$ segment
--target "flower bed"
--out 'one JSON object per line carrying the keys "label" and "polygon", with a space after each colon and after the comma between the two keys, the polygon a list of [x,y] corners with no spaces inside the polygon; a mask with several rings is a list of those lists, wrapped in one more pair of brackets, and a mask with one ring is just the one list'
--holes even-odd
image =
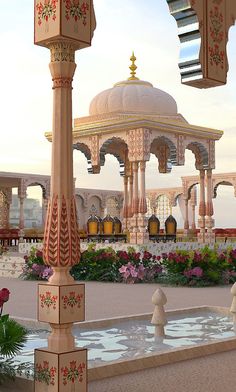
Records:
{"label": "flower bed", "polygon": [[[116,251],[111,247],[104,248],[96,250],[94,245],[90,244],[87,250],[82,253],[80,263],[75,266],[71,269],[71,274],[76,280],[95,281],[123,282],[128,283],[151,282],[159,282],[165,284],[169,284],[191,286],[205,286],[221,284],[229,284],[236,281],[236,249],[229,248],[224,250],[210,249],[208,246],[198,250],[178,250],[174,252],[164,253],[160,256],[156,256],[145,250],[142,252],[136,252],[134,248],[130,247],[126,250],[120,250]],[[46,280],[52,275],[52,269],[43,263],[42,252],[32,248],[30,255],[25,257],[25,263],[22,276],[23,279]]]}

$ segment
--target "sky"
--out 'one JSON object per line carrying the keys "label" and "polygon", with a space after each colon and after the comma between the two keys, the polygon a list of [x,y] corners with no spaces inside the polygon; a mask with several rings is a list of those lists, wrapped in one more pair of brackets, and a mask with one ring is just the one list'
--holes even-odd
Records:
{"label": "sky", "polygon": [[[77,52],[76,57],[77,68],[73,85],[73,117],[87,116],[89,109],[89,104],[93,97],[103,90],[112,87],[114,83],[129,78],[129,59],[133,50],[137,58],[137,76],[141,79],[149,81],[156,87],[166,91],[174,97],[178,106],[178,111],[192,124],[224,130],[224,135],[216,146],[216,172],[233,172],[236,166],[236,28],[232,27],[229,34],[228,55],[230,66],[227,85],[207,90],[200,90],[182,85],[178,67],[179,45],[176,22],[169,12],[166,0],[149,0],[145,2],[140,0],[94,0],[97,24],[91,47]],[[0,0],[0,24],[1,56],[0,69],[1,79],[0,102],[1,113],[0,120],[0,171],[23,172],[27,173],[50,174],[51,144],[44,138],[44,131],[51,131],[52,113],[52,85],[48,64],[50,60],[49,50],[33,44],[33,0],[16,0],[6,1]],[[99,175],[87,175],[87,163],[85,158],[79,151],[74,151],[74,175],[77,179],[76,185],[80,187],[112,189],[121,189],[122,184],[116,159],[108,156],[104,167]],[[147,166],[147,188],[158,188],[170,186],[181,186],[181,175],[196,175],[193,154],[187,150],[185,167],[174,167],[171,174],[162,175],[157,172],[157,162],[153,157]],[[233,188],[221,186],[214,204],[217,220],[217,226],[236,226],[232,209],[236,207],[236,200],[233,196]],[[35,197],[37,191],[30,188],[29,195]]]}

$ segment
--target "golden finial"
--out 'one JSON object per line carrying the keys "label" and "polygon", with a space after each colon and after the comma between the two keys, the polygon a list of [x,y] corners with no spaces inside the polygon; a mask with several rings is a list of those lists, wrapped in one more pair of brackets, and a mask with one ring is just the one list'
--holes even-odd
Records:
{"label": "golden finial", "polygon": [[131,71],[131,77],[128,78],[128,80],[139,80],[136,76],[136,71],[137,67],[135,63],[136,59],[135,54],[134,56],[134,52],[132,52],[132,57],[131,55],[130,59],[132,63],[129,67]]}

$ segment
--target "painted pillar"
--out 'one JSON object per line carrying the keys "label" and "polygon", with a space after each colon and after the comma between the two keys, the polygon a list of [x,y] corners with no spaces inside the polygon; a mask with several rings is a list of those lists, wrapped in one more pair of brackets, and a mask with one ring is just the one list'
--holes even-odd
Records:
{"label": "painted pillar", "polygon": [[207,226],[206,241],[208,243],[214,243],[215,241],[215,234],[214,234],[212,229],[214,226],[214,220],[212,217],[214,213],[213,207],[212,196],[212,169],[207,169],[207,183],[206,181],[207,189],[207,194],[206,213],[206,228]]}
{"label": "painted pillar", "polygon": [[139,212],[139,197],[138,190],[139,192],[138,176],[139,162],[134,162],[132,163],[133,175],[133,191],[132,208],[133,214],[137,216],[137,215]]}
{"label": "painted pillar", "polygon": [[128,178],[125,174],[124,179],[124,192],[123,209],[123,229],[126,230],[127,230],[127,226],[128,210]]}
{"label": "painted pillar", "polygon": [[137,225],[138,225],[137,221],[139,210],[139,195],[138,193],[139,189],[138,178],[139,162],[134,161],[136,162],[132,162],[133,182],[133,189],[132,208],[132,212],[133,216],[130,220],[131,231],[130,236],[130,243],[135,244],[137,243],[137,233],[138,229]]}
{"label": "painted pillar", "polygon": [[140,162],[140,189],[139,208],[139,213],[142,214],[146,214],[147,210],[146,195],[145,176],[146,163],[147,162],[144,161]]}
{"label": "painted pillar", "polygon": [[128,178],[128,183],[129,187],[128,192],[128,216],[130,219],[133,215],[132,205],[133,195],[133,175],[130,175]]}
{"label": "painted pillar", "polygon": [[199,179],[200,187],[200,193],[199,212],[199,216],[198,223],[200,228],[200,232],[198,235],[198,242],[203,243],[205,242],[205,216],[206,212],[205,197],[205,170],[200,168],[199,175],[200,181]]}
{"label": "painted pillar", "polygon": [[139,216],[137,222],[138,226],[137,239],[137,243],[140,244],[144,244],[149,242],[149,236],[147,230],[148,219],[146,217],[147,210],[146,195],[145,175],[146,163],[145,161],[141,161],[140,164],[140,188],[139,209]]}
{"label": "painted pillar", "polygon": [[9,223],[10,205],[8,199],[8,198],[4,192],[2,191],[0,191],[0,228],[4,229],[8,229],[9,227]]}
{"label": "painted pillar", "polygon": [[[48,13],[48,1],[43,5],[40,0],[35,0],[35,43],[50,48],[51,61],[49,66],[53,82],[53,103],[52,148],[51,189],[45,226],[43,255],[45,263],[53,268],[53,274],[48,284],[38,284],[38,320],[50,324],[52,331],[48,338],[48,347],[35,350],[35,392],[66,392],[74,390],[87,391],[87,349],[75,347],[75,340],[71,330],[74,322],[84,321],[85,314],[84,285],[76,283],[70,274],[71,267],[80,261],[80,247],[74,190],[73,167],[72,134],[72,80],[76,68],[75,59],[75,51],[91,45],[91,39],[96,25],[92,0],[86,1],[86,8],[81,11],[81,3],[67,4],[63,0],[54,1]],[[74,15],[79,15],[83,12],[83,18],[75,18]],[[44,377],[46,371],[48,376]]]}

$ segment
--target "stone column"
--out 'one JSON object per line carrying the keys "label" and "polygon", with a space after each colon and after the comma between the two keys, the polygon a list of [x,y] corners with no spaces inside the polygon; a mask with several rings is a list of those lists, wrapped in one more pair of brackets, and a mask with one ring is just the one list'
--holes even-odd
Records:
{"label": "stone column", "polygon": [[201,169],[199,173],[200,179],[199,184],[200,182],[200,194],[199,211],[199,215],[198,224],[200,228],[200,232],[198,235],[198,242],[203,243],[205,242],[205,214],[206,210],[205,199],[205,170],[203,169]]}
{"label": "stone column", "polygon": [[147,210],[146,195],[145,176],[146,163],[147,162],[144,161],[140,162],[140,189],[139,208],[139,213],[142,214],[146,214]]}
{"label": "stone column", "polygon": [[48,284],[40,284],[38,292],[38,320],[50,324],[52,331],[48,339],[48,347],[35,350],[35,392],[45,391],[50,392],[87,391],[87,349],[75,347],[74,340],[71,329],[74,322],[84,321],[85,311],[84,285],[76,283],[70,274],[71,267],[80,261],[80,247],[74,190],[72,138],[72,80],[76,68],[75,59],[75,51],[90,46],[96,24],[92,0],[86,0],[86,7],[78,1],[70,2],[66,5],[64,0],[51,1],[48,7],[49,1],[35,0],[34,14],[34,40],[35,44],[49,48],[51,55],[51,61],[49,66],[53,82],[53,103],[52,148],[51,188],[44,234],[44,247],[43,252],[44,262],[53,268],[53,274]]}
{"label": "stone column", "polygon": [[19,203],[20,207],[19,212],[19,242],[22,243],[24,242],[24,230],[25,226],[24,217],[24,204],[25,198],[24,196],[20,196],[19,199]]}
{"label": "stone column", "polygon": [[138,229],[137,225],[137,221],[139,210],[139,197],[138,192],[139,188],[138,181],[138,176],[139,162],[132,162],[133,182],[133,190],[132,207],[132,211],[133,215],[131,219],[130,220],[131,231],[130,236],[130,243],[135,244],[137,243],[137,233]]}
{"label": "stone column", "polygon": [[212,196],[212,169],[207,169],[207,195],[206,212],[206,216],[205,221],[207,229],[207,233],[205,235],[205,241],[208,243],[214,243],[215,241],[215,235],[212,230],[214,226],[214,220],[212,217],[214,213],[213,207]]}
{"label": "stone column", "polygon": [[141,160],[140,165],[140,190],[139,207],[139,211],[138,224],[137,243],[140,244],[144,244],[149,242],[149,235],[148,235],[146,227],[147,227],[148,221],[146,217],[147,210],[146,195],[145,176],[146,162]]}
{"label": "stone column", "polygon": [[0,191],[1,192],[0,199],[0,228],[4,229],[8,229],[9,227],[9,220],[10,208],[10,204],[7,196],[4,191]]}
{"label": "stone column", "polygon": [[131,224],[131,219],[133,215],[132,207],[133,193],[133,177],[132,173],[129,177],[128,175],[128,213],[127,211],[128,217],[128,227],[130,230]]}
{"label": "stone column", "polygon": [[[49,280],[49,284],[40,284],[38,292],[39,298],[39,321],[49,322],[52,330],[48,338],[48,348],[36,350],[35,355],[35,392],[42,392],[40,377],[41,368],[47,363],[48,368],[54,368],[58,378],[58,382],[52,391],[59,392],[67,391],[67,384],[72,382],[68,379],[65,385],[62,381],[62,368],[69,369],[72,361],[80,373],[80,377],[75,377],[74,385],[76,389],[81,388],[85,391],[87,382],[87,350],[76,348],[72,331],[73,322],[84,320],[84,284],[76,284],[70,273],[71,267],[80,261],[80,247],[74,190],[72,140],[72,81],[76,66],[74,59],[75,55],[75,49],[72,42],[50,42],[51,61],[49,66],[53,82],[53,126],[52,149],[51,188],[45,227],[43,255],[45,263],[52,267],[53,275]],[[69,298],[74,301],[73,312],[70,314],[70,307],[66,302]],[[48,307],[48,313],[45,304],[48,299],[53,306]],[[50,385],[46,391],[50,392],[52,389]]]}
{"label": "stone column", "polygon": [[184,199],[185,205],[185,213],[184,228],[184,232],[185,236],[188,236],[189,232],[189,213],[188,209],[189,207],[188,198],[186,198]]}
{"label": "stone column", "polygon": [[195,214],[195,204],[191,203],[192,211],[192,221],[191,228],[194,233],[196,230]]}
{"label": "stone column", "polygon": [[128,210],[128,177],[126,176],[124,176],[124,192],[123,209],[123,229],[126,230],[127,230],[127,226]]}

